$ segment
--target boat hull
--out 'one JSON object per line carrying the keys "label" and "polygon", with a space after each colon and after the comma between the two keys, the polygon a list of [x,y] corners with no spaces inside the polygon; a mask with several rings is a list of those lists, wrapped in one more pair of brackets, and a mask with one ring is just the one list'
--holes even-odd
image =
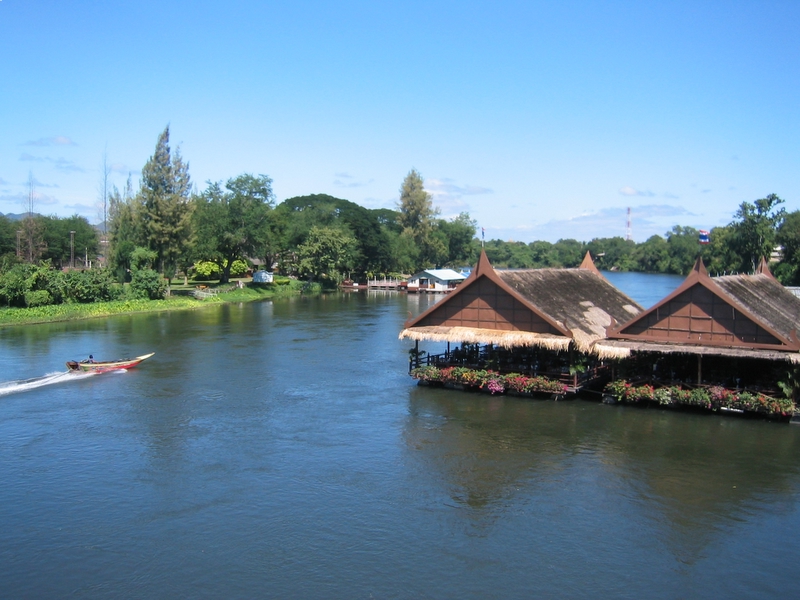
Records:
{"label": "boat hull", "polygon": [[73,361],[67,361],[66,365],[70,371],[77,372],[103,372],[115,370],[119,370],[131,368],[136,366],[143,361],[151,357],[154,353],[144,355],[127,359],[120,359],[113,361],[81,362]]}

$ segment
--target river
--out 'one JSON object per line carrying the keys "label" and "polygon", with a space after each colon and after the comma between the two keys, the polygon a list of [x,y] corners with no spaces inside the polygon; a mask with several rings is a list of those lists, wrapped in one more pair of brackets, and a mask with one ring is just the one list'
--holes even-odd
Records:
{"label": "river", "polygon": [[[587,399],[556,403],[418,387],[407,375],[408,343],[396,339],[405,318],[424,309],[434,298],[363,292],[0,330],[0,575],[3,598],[563,598],[792,597],[796,588],[792,572],[799,550],[800,428],[764,421],[605,405]],[[84,377],[61,377],[65,360],[88,356],[113,358],[151,352],[157,355],[134,370]]]}

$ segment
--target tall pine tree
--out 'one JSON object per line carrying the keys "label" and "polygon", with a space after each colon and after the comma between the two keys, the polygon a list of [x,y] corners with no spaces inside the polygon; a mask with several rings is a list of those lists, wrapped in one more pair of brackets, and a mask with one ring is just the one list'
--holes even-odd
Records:
{"label": "tall pine tree", "polygon": [[156,264],[159,271],[170,278],[174,273],[177,260],[188,248],[190,229],[190,198],[191,188],[188,166],[183,160],[178,149],[171,153],[169,143],[169,125],[159,136],[154,155],[147,162],[142,171],[141,186],[139,194],[142,208],[141,221],[143,240],[147,247],[156,253]]}

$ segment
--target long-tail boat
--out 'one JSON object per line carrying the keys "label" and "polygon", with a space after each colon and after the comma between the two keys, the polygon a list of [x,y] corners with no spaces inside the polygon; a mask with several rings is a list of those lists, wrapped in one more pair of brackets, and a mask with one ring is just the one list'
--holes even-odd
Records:
{"label": "long-tail boat", "polygon": [[143,361],[154,355],[154,352],[133,358],[121,359],[110,361],[96,361],[92,360],[80,361],[67,361],[66,364],[70,371],[79,372],[104,372],[114,370],[128,369],[136,366]]}

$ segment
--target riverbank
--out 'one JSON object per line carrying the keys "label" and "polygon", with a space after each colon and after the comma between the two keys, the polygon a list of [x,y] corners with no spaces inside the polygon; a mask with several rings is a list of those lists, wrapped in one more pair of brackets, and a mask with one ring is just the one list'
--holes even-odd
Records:
{"label": "riverbank", "polygon": [[[189,292],[195,288],[195,284],[171,286],[171,297],[161,300],[144,300],[140,299],[80,304],[66,304],[27,308],[0,308],[0,327],[88,319],[124,314],[194,309],[221,303],[234,303],[249,302],[298,295],[305,292],[306,282],[288,279],[272,284],[245,284],[243,287],[220,293],[204,299],[196,299]],[[217,285],[204,283],[210,289],[216,289]]]}

